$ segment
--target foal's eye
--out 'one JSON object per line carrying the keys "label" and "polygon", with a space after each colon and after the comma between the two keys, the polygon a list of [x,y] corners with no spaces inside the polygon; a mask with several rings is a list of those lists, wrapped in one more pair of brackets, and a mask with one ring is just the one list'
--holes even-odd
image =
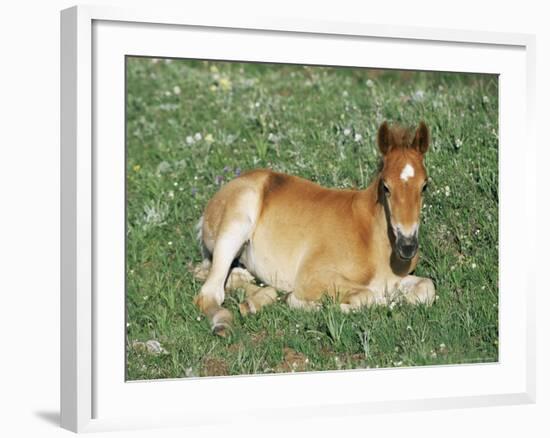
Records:
{"label": "foal's eye", "polygon": [[385,182],[384,181],[383,186],[384,193],[387,197],[388,196],[390,195],[390,191],[389,188]]}
{"label": "foal's eye", "polygon": [[426,191],[428,184],[427,180],[423,185],[422,188],[422,193],[424,193]]}

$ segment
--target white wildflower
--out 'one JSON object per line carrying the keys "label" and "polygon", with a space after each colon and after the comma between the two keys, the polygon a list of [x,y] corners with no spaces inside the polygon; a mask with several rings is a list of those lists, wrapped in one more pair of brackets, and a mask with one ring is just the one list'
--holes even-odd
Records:
{"label": "white wildflower", "polygon": [[367,87],[372,88],[374,86],[374,82],[370,79],[368,79],[365,84],[366,84]]}
{"label": "white wildflower", "polygon": [[202,140],[202,136],[201,133],[197,132],[198,133],[195,133],[194,137],[195,141],[198,141]]}
{"label": "white wildflower", "polygon": [[173,92],[175,95],[179,95],[181,92],[181,88],[177,85],[173,87]]}
{"label": "white wildflower", "polygon": [[422,101],[424,98],[424,94],[425,94],[423,90],[418,90],[412,95],[413,100],[418,101]]}
{"label": "white wildflower", "polygon": [[356,142],[360,142],[362,139],[362,135],[358,133],[356,133],[354,137],[354,139]]}
{"label": "white wildflower", "polygon": [[190,145],[194,143],[194,140],[192,136],[187,136],[186,139],[186,143]]}
{"label": "white wildflower", "polygon": [[171,164],[165,161],[162,161],[157,167],[157,173],[160,174],[168,172],[171,168]]}
{"label": "white wildflower", "polygon": [[351,132],[352,131],[348,128],[345,128],[343,132],[344,136],[349,136]]}

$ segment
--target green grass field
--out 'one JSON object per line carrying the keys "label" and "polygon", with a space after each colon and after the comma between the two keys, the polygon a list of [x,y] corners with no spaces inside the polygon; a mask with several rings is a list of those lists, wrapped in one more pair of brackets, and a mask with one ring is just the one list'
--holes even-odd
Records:
{"label": "green grass field", "polygon": [[[254,64],[129,58],[127,64],[127,372],[129,380],[204,376],[488,362],[498,361],[498,80],[496,76]],[[280,302],[244,319],[237,312],[243,293],[226,296],[226,304],[235,314],[235,330],[228,339],[212,335],[209,324],[191,302],[201,286],[188,271],[188,264],[201,261],[195,226],[209,198],[226,182],[247,169],[266,167],[307,178],[331,187],[366,187],[375,172],[379,158],[375,141],[377,128],[384,119],[414,126],[423,119],[431,129],[432,143],[425,160],[431,181],[425,197],[420,232],[421,259],[415,274],[432,278],[438,291],[437,302],[430,308],[400,304],[343,314],[327,300],[319,312],[292,310]]]}

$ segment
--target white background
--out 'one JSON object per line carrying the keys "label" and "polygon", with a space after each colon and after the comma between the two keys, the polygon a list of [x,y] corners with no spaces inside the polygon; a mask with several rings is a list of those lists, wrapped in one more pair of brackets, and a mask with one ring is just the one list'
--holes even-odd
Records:
{"label": "white background", "polygon": [[[59,10],[72,5],[68,0],[28,0],[3,6],[0,16],[0,273],[0,436],[69,436],[69,432],[58,429],[59,370]],[[550,157],[544,129],[550,116],[548,107],[550,68],[550,29],[543,1],[508,2],[465,0],[444,3],[440,1],[360,1],[300,2],[293,0],[279,0],[268,3],[247,1],[215,2],[204,0],[195,3],[155,0],[155,6],[192,8],[212,15],[235,16],[239,14],[366,22],[511,32],[537,33],[537,123],[539,143],[538,170],[539,228],[538,232],[539,272],[547,271],[544,255],[550,242],[542,224],[550,223],[547,210],[542,203],[547,199],[546,162]],[[105,436],[254,436],[401,436],[547,436],[550,432],[549,341],[550,320],[545,313],[550,303],[542,273],[538,279],[538,401],[536,405],[462,410],[373,415],[362,417],[331,418],[275,423],[266,427],[248,423],[222,428],[213,426],[196,429],[109,433]],[[95,3],[130,6],[146,5],[149,1],[95,1]],[[231,403],[231,393],[218,402]],[[517,144],[518,153],[522,153],[522,144]]]}

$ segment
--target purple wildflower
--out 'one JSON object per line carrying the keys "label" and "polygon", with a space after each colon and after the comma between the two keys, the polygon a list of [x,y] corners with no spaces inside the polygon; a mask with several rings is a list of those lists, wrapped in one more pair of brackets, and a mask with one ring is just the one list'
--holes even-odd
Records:
{"label": "purple wildflower", "polygon": [[223,181],[223,176],[219,175],[218,174],[215,178],[215,184],[217,185],[221,185]]}
{"label": "purple wildflower", "polygon": [[196,187],[192,187],[191,190],[191,194],[193,197],[196,196],[197,191],[198,191]]}
{"label": "purple wildflower", "polygon": [[235,170],[235,174],[236,176],[240,176],[241,172],[241,168],[239,167],[238,166]]}
{"label": "purple wildflower", "polygon": [[231,167],[229,166],[224,166],[223,171],[225,173],[227,173],[231,171]]}

